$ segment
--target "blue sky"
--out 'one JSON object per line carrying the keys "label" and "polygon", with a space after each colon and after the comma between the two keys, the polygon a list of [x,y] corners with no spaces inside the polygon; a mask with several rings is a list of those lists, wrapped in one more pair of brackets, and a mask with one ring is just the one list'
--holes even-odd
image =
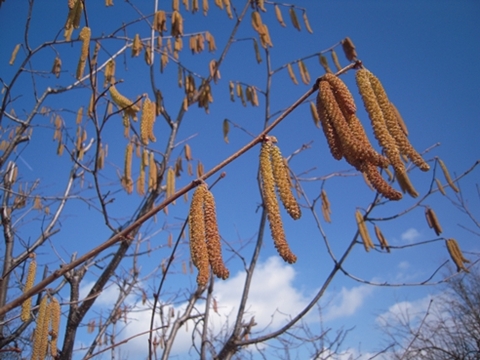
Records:
{"label": "blue sky", "polygon": [[[435,146],[424,158],[441,157],[453,174],[461,174],[479,158],[480,73],[477,66],[480,56],[480,4],[474,1],[320,1],[291,1],[297,6],[306,8],[313,34],[295,30],[288,19],[287,7],[282,12],[288,27],[283,28],[276,22],[273,7],[267,2],[267,13],[262,14],[263,21],[268,24],[274,47],[270,50],[272,69],[328,48],[347,36],[353,40],[362,63],[379,78],[408,125],[410,142],[420,152]],[[260,95],[260,106],[243,108],[238,98],[233,104],[229,99],[228,81],[239,81],[265,89],[265,54],[261,64],[256,64],[251,38],[254,34],[247,16],[221,70],[222,79],[213,88],[214,101],[208,114],[195,106],[189,109],[181,128],[171,165],[180,154],[184,142],[189,141],[195,159],[209,169],[251,140],[250,134],[231,127],[228,145],[222,140],[222,123],[225,117],[255,135],[263,129],[265,99]],[[356,231],[354,215],[356,208],[365,209],[375,195],[344,160],[336,161],[330,156],[323,133],[314,126],[307,103],[298,108],[273,131],[284,157],[308,143],[310,147],[293,158],[290,166],[299,176],[310,200],[318,195],[322,182],[308,180],[340,172],[344,175],[328,179],[324,185],[332,205],[332,224],[321,223],[336,256],[340,258]],[[251,297],[251,310],[259,321],[258,331],[269,324],[268,310],[279,309],[270,328],[283,322],[281,313],[292,315],[322,284],[333,265],[311,214],[305,208],[303,218],[295,222],[283,214],[287,238],[299,261],[293,265],[284,264],[278,256],[268,234],[264,242],[257,282]],[[324,326],[353,328],[344,346],[367,358],[384,345],[377,327],[377,316],[402,301],[423,304],[422,300],[439,289],[426,286],[388,287],[370,286],[338,274],[322,301]],[[227,176],[214,187],[221,236],[234,247],[242,247],[241,254],[249,260],[259,222],[259,198],[257,180],[258,146],[224,169]],[[395,251],[390,254],[374,251],[366,254],[361,244],[356,245],[345,264],[346,271],[365,281],[397,284],[422,282],[449,257],[442,241]],[[57,157],[50,118],[39,116],[35,122],[34,138],[20,153],[17,162],[21,179],[30,182],[40,178],[39,191],[53,196],[61,193],[70,168],[69,156]],[[95,203],[71,200],[62,219],[62,231],[38,253],[54,269],[60,259],[51,256],[52,247],[66,260],[74,250],[80,254],[107,239],[110,233],[95,209]],[[211,2],[209,16],[187,14],[183,9],[186,34],[208,29],[215,37],[218,51],[191,56],[186,39],[180,59],[195,72],[207,74],[209,61],[219,55],[234,23]],[[10,50],[24,39],[25,4],[8,0],[0,8],[0,36],[3,50],[0,55],[0,78],[7,84],[24,57],[21,49],[14,66],[9,66]],[[444,230],[443,237],[455,237],[473,260],[479,251],[478,238],[463,227],[474,229],[473,223],[446,198],[437,193],[423,202],[435,209]],[[171,253],[163,247],[170,232],[175,239],[189,208],[182,200],[169,207],[169,216],[159,213],[156,223],[148,222],[143,230],[152,235],[151,245],[163,246],[142,264],[145,275]],[[425,222],[422,206],[392,221],[377,221],[390,244],[398,246],[438,238]],[[34,9],[30,42],[33,48],[57,34],[66,19],[66,6],[37,2]],[[117,61],[117,76],[125,81],[116,88],[131,99],[146,92],[153,97],[143,56],[131,59],[128,51],[125,61]],[[87,2],[93,37],[120,27],[122,16],[127,21],[138,17],[131,7],[118,0],[113,8],[105,8],[102,3]],[[117,170],[122,172],[124,140],[121,119],[117,117],[108,123],[104,140],[110,144],[103,186],[119,191]],[[273,76],[270,111],[275,113],[287,107],[308,89],[306,85],[293,85],[284,69]],[[241,260],[225,249],[232,278],[216,285],[218,301],[225,311],[221,316],[231,313],[243,273]],[[37,83],[40,94],[46,86],[67,85],[73,82],[80,44],[54,46],[61,56],[64,71],[59,79],[47,74],[40,76]],[[76,109],[88,105],[89,90],[79,89],[47,100],[46,106],[58,109],[73,135]],[[171,61],[157,82],[164,95],[167,109],[174,115],[179,111],[183,91],[176,86],[177,66]],[[23,93],[20,89],[31,89],[30,76],[23,74],[12,94],[19,97],[12,106],[20,118],[32,109],[31,92]],[[118,191],[112,213],[121,224],[142,201],[136,194],[128,196]],[[371,216],[378,219],[392,216],[412,207],[418,200],[405,196],[403,200],[376,208]],[[477,171],[459,183],[473,213],[478,216]],[[182,275],[180,261],[167,285],[169,294],[179,285],[192,289],[196,275]],[[432,183],[433,169],[426,174],[414,168],[410,177],[422,197]],[[33,62],[34,68],[49,72],[56,52],[46,47]],[[369,121],[356,90],[353,71],[342,77],[356,97],[359,116],[366,127]],[[152,148],[162,152],[169,127],[159,116],[155,128],[157,142]],[[38,235],[39,221],[30,221],[21,228],[20,236],[26,241]],[[102,62],[125,43],[117,39],[106,42],[98,60]],[[304,60],[313,80],[324,73],[316,56]],[[137,32],[149,37],[149,30],[143,22],[128,29],[130,38]],[[112,291],[93,311],[99,312],[110,304],[116,292]],[[148,14],[153,2],[134,1],[140,10]],[[178,259],[188,259],[188,246],[185,242],[179,249]],[[176,181],[178,187],[188,184],[193,178],[185,174]],[[85,278],[85,290],[96,275],[94,271]],[[342,65],[348,64],[340,49],[336,48]],[[308,317],[309,324],[317,324],[316,312]],[[170,1],[161,1],[160,6],[170,10]],[[125,348],[125,353],[143,348],[140,342],[138,347]],[[149,279],[146,288],[155,288],[156,281]],[[131,325],[126,332],[143,331]],[[440,281],[445,269],[433,278]],[[232,0],[240,10],[243,2]],[[449,197],[455,199],[454,192],[447,190]],[[436,177],[444,181],[438,168]],[[260,291],[268,285],[269,293]],[[299,80],[298,67],[293,67]]]}

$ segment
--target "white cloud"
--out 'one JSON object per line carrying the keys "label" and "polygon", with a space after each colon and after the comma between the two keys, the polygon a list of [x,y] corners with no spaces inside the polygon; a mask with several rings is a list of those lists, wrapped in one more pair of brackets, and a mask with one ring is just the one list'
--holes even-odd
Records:
{"label": "white cloud", "polygon": [[365,299],[372,293],[373,287],[366,285],[359,285],[361,286],[354,287],[350,289],[343,287],[337,295],[333,298],[332,298],[327,307],[327,311],[324,317],[325,321],[333,320],[339,318],[354,315],[358,309],[359,310],[364,303]]}
{"label": "white cloud", "polygon": [[420,237],[420,233],[414,228],[410,228],[401,234],[401,238],[402,240],[407,242],[408,243],[412,243],[417,239]]}
{"label": "white cloud", "polygon": [[[118,298],[119,292],[119,287],[113,283],[109,283],[104,289],[101,293],[98,298],[95,302],[95,306],[109,306],[113,305]],[[82,283],[80,289],[80,300],[85,299],[88,295],[95,282],[91,280],[90,282]]]}
{"label": "white cloud", "polygon": [[391,306],[390,306],[388,310],[376,318],[376,322],[381,326],[394,326],[402,321],[414,322],[424,317],[425,314],[432,299],[433,299],[431,295],[427,295],[426,297],[419,299],[415,301],[406,301],[398,302]]}

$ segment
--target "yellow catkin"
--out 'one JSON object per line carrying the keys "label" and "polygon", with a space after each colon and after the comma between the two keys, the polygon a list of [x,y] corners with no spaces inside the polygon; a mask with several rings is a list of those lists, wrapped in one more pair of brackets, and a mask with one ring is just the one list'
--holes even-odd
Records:
{"label": "yellow catkin", "polygon": [[188,220],[189,224],[190,246],[190,250],[192,262],[198,270],[197,283],[201,286],[205,286],[208,281],[210,273],[208,252],[207,245],[205,241],[205,227],[204,208],[203,210],[205,194],[208,189],[204,183],[198,186],[193,195],[190,207]]}
{"label": "yellow catkin", "polygon": [[409,135],[407,126],[406,125],[400,113],[396,107],[393,103],[390,103],[391,106],[396,117],[398,123],[404,134],[407,136]]}
{"label": "yellow catkin", "polygon": [[134,57],[138,57],[140,54],[143,48],[143,44],[140,38],[140,34],[136,34],[133,41],[132,46],[131,56]]}
{"label": "yellow catkin", "polygon": [[182,36],[183,34],[183,19],[181,15],[178,11],[173,11],[172,16],[171,27],[171,33],[172,37]]}
{"label": "yellow catkin", "polygon": [[155,160],[154,153],[150,151],[149,158],[149,175],[148,186],[148,190],[151,191],[155,190],[157,186],[157,166]]}
{"label": "yellow catkin", "polygon": [[346,37],[346,38],[342,40],[342,46],[344,53],[346,57],[349,61],[354,61],[357,59],[357,55],[356,51],[355,46],[352,41],[349,37]]}
{"label": "yellow catkin", "polygon": [[332,73],[332,71],[329,66],[327,58],[321,54],[319,56],[319,61],[321,65],[327,74],[328,73]]}
{"label": "yellow catkin", "polygon": [[141,140],[143,144],[148,145],[149,141],[155,142],[156,140],[153,129],[155,120],[155,105],[148,97],[148,95],[144,94],[145,98],[142,105],[142,110],[140,128]]}
{"label": "yellow catkin", "polygon": [[283,18],[280,7],[276,4],[275,3],[274,10],[275,8],[275,13],[277,20],[280,24],[282,27],[286,27],[286,25],[283,19]]}
{"label": "yellow catkin", "polygon": [[444,188],[439,179],[435,178],[435,179],[438,189],[442,195],[446,196],[446,193]]}
{"label": "yellow catkin", "polygon": [[298,31],[301,31],[301,27],[297,16],[294,8],[292,7],[289,8],[289,13],[292,24]]}
{"label": "yellow catkin", "polygon": [[292,192],[290,179],[289,170],[286,166],[282,156],[279,148],[272,144],[270,148],[271,152],[272,167],[275,183],[282,202],[285,208],[291,217],[295,220],[299,219],[301,216],[301,210]]}
{"label": "yellow catkin", "polygon": [[208,44],[208,51],[210,52],[214,52],[216,49],[215,39],[213,35],[209,32],[207,31],[205,34],[205,38]]}
{"label": "yellow catkin", "polygon": [[405,167],[400,157],[400,153],[394,138],[389,134],[383,113],[378,103],[377,98],[370,82],[369,75],[369,71],[365,69],[361,69],[356,72],[356,79],[358,88],[363,100],[366,110],[370,117],[375,136],[382,147],[385,151],[387,157],[397,173],[405,173]]}
{"label": "yellow catkin", "polygon": [[287,65],[288,72],[290,77],[292,81],[295,85],[298,85],[298,82],[295,75],[291,64],[289,62]]}
{"label": "yellow catkin", "polygon": [[9,63],[9,65],[13,65],[15,61],[16,57],[21,46],[21,44],[17,44],[12,52],[11,57]]}
{"label": "yellow catkin", "polygon": [[361,171],[363,172],[370,183],[374,188],[374,189],[387,198],[391,200],[398,200],[402,199],[402,194],[391,187],[383,178],[379,172],[375,165],[367,162],[361,163]]}
{"label": "yellow catkin", "polygon": [[457,266],[457,270],[458,272],[462,270],[463,270],[468,273],[470,271],[464,266],[466,265],[463,264],[471,262],[469,260],[464,257],[458,244],[456,240],[452,238],[446,240],[446,243],[448,251],[452,259],[456,265]]}
{"label": "yellow catkin", "polygon": [[60,305],[57,299],[52,297],[50,303],[48,304],[50,316],[50,334],[51,338],[50,345],[50,354],[54,359],[57,355],[57,343],[59,332],[61,309]]}
{"label": "yellow catkin", "polygon": [[81,53],[79,61],[77,68],[76,77],[79,81],[83,76],[85,66],[88,56],[89,52],[89,48],[91,33],[91,31],[89,27],[83,27],[79,35],[79,40],[83,41],[82,42],[82,46]]}
{"label": "yellow catkin", "polygon": [[401,153],[407,155],[410,160],[423,171],[428,171],[430,167],[423,159],[420,154],[416,151],[410,143],[404,132],[400,126],[396,115],[385,91],[379,79],[369,71],[366,72],[372,88],[376,97],[379,106],[383,114],[388,131],[395,141]]}
{"label": "yellow catkin", "polygon": [[136,112],[140,111],[140,110],[139,106],[135,104],[130,100],[124,96],[119,93],[115,86],[111,85],[109,89],[110,94],[113,101],[120,109],[125,110],[129,109],[129,115],[133,113],[134,117],[136,117]]}
{"label": "yellow catkin", "polygon": [[162,10],[155,12],[153,26],[156,31],[162,33],[166,31],[167,31],[166,19],[166,15],[165,11]]}
{"label": "yellow catkin", "polygon": [[438,158],[438,162],[443,172],[445,178],[450,187],[457,193],[460,191],[454,183],[452,179],[446,166],[442,160]]}
{"label": "yellow catkin", "polygon": [[373,249],[375,248],[368,232],[365,222],[361,213],[358,209],[355,213],[358,229],[361,237],[366,251],[369,252],[371,247]]}
{"label": "yellow catkin", "polygon": [[260,170],[262,181],[262,191],[264,204],[270,225],[271,232],[277,251],[284,260],[289,263],[294,263],[297,258],[291,251],[286,240],[277,197],[275,193],[275,182],[273,174],[271,155],[271,143],[268,141],[264,141],[260,153]]}
{"label": "yellow catkin", "polygon": [[374,228],[377,239],[379,241],[381,248],[382,249],[386,249],[390,254],[390,247],[386,239],[380,229],[376,224],[374,227]]}
{"label": "yellow catkin", "polygon": [[[174,195],[175,193],[175,173],[174,169],[170,167],[167,172],[167,173],[166,194],[167,195],[165,195],[167,199]],[[175,204],[175,201],[172,203]]]}
{"label": "yellow catkin", "polygon": [[335,97],[341,108],[346,110],[349,114],[353,114],[357,111],[353,96],[344,82],[340,78],[333,74],[327,73],[323,77],[330,85],[334,93]]}
{"label": "yellow catkin", "polygon": [[308,70],[306,66],[302,60],[298,60],[298,65],[300,72],[302,80],[303,83],[307,85],[310,83],[310,76]]}
{"label": "yellow catkin", "polygon": [[133,190],[133,182],[131,173],[132,165],[133,145],[129,142],[126,147],[125,154],[124,175],[122,179],[122,184],[129,195],[130,194],[131,194]]}
{"label": "yellow catkin", "polygon": [[302,15],[305,26],[308,32],[312,34],[313,32],[313,31],[309,23],[309,22],[306,11],[304,10]]}
{"label": "yellow catkin", "polygon": [[442,229],[438,219],[434,210],[429,207],[428,206],[425,210],[425,214],[427,222],[430,228],[433,228],[437,236],[438,236],[442,233]]}
{"label": "yellow catkin", "polygon": [[325,136],[331,153],[333,157],[337,160],[342,159],[343,155],[343,150],[341,142],[339,137],[335,130],[333,125],[325,109],[320,93],[318,91],[316,101],[316,106],[322,128]]}
{"label": "yellow catkin", "polygon": [[204,207],[205,229],[205,233],[208,253],[209,261],[213,273],[218,277],[224,279],[229,278],[229,271],[225,266],[222,258],[221,247],[221,241],[218,229],[215,206],[215,201],[212,193],[207,188],[204,195]]}
{"label": "yellow catkin", "polygon": [[48,342],[48,332],[49,320],[47,296],[44,296],[41,300],[37,316],[36,327],[34,333],[34,337],[32,351],[32,360],[42,360],[46,357]]}
{"label": "yellow catkin", "polygon": [[[139,176],[137,180],[137,193],[141,196],[145,195],[145,182],[146,166],[144,161],[143,160],[143,154],[142,156],[142,161],[140,161],[140,171]],[[146,154],[146,150],[144,150],[144,154]]]}
{"label": "yellow catkin", "polygon": [[332,48],[331,53],[331,57],[334,64],[337,70],[338,71],[339,71],[343,68],[341,66],[336,52]]}
{"label": "yellow catkin", "polygon": [[[37,263],[34,257],[30,263],[28,268],[26,282],[23,291],[24,293],[31,289],[33,286],[36,274]],[[21,320],[26,323],[31,317],[31,306],[32,298],[30,297],[22,303]]]}
{"label": "yellow catkin", "polygon": [[104,87],[105,87],[110,84],[113,84],[114,80],[115,70],[115,60],[112,59],[111,61],[110,59],[106,65],[104,73]]}
{"label": "yellow catkin", "polygon": [[399,173],[400,172],[395,172],[395,175],[403,193],[407,193],[414,198],[418,197],[420,195],[414,187],[409,178],[407,172],[403,172]]}
{"label": "yellow catkin", "polygon": [[325,190],[323,189],[322,188],[321,195],[321,199],[322,213],[324,218],[326,222],[331,223],[331,216],[330,218],[331,212],[331,208],[330,203]]}

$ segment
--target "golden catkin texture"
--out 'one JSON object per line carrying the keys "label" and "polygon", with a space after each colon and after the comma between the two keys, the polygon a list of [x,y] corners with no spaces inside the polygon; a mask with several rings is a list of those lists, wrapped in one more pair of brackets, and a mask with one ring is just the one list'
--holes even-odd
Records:
{"label": "golden catkin texture", "polygon": [[215,201],[211,192],[207,188],[204,197],[204,206],[205,228],[205,232],[209,261],[212,268],[212,271],[218,278],[225,279],[229,277],[229,271],[225,266],[222,258],[221,247],[221,241],[218,229],[215,206]]}
{"label": "golden catkin texture", "polygon": [[400,125],[396,115],[385,91],[379,79],[369,71],[365,72],[367,74],[372,88],[376,97],[379,106],[383,114],[388,131],[395,140],[397,146],[402,154],[407,155],[410,160],[423,171],[428,171],[430,167],[413,147],[406,136]]}
{"label": "golden catkin texture", "polygon": [[466,265],[463,264],[471,262],[469,260],[464,257],[459,246],[457,241],[455,239],[451,238],[446,240],[446,243],[448,251],[452,259],[456,265],[457,266],[457,270],[458,272],[462,270],[463,270],[468,273],[470,271],[464,266]]}
{"label": "golden catkin texture", "polygon": [[275,3],[274,7],[276,18],[279,23],[282,27],[286,27],[286,25],[283,19],[283,18],[280,7],[276,4]]}
{"label": "golden catkin texture", "polygon": [[390,247],[386,239],[380,229],[376,224],[374,227],[374,228],[376,236],[380,244],[381,248],[382,249],[386,249],[390,254]]}
{"label": "golden catkin texture", "polygon": [[361,171],[363,172],[370,183],[374,188],[376,190],[381,194],[387,198],[391,200],[399,200],[402,198],[402,194],[391,187],[383,178],[377,169],[372,163],[364,162],[361,166],[360,172]]}
{"label": "golden catkin texture", "polygon": [[[168,171],[167,172],[166,191],[166,193],[165,195],[167,199],[171,197],[175,194],[175,172],[173,168],[169,167]],[[171,203],[175,204],[175,200]]]}
{"label": "golden catkin texture", "polygon": [[398,149],[394,138],[389,133],[384,117],[369,79],[369,70],[361,69],[356,72],[356,79],[357,85],[365,106],[365,108],[370,117],[375,136],[381,146],[385,151],[387,157],[397,173],[401,173],[405,172],[405,167],[400,157],[400,153]]}
{"label": "golden catkin texture", "polygon": [[140,127],[141,140],[143,144],[148,145],[149,141],[155,142],[156,140],[153,129],[154,124],[156,115],[155,114],[155,104],[150,100],[145,93],[145,100],[143,101],[141,118]]}
{"label": "golden catkin texture", "polygon": [[282,156],[279,148],[275,145],[271,145],[271,157],[273,173],[276,186],[281,200],[285,208],[291,217],[295,220],[299,219],[301,216],[301,210],[292,192],[290,179],[289,170],[286,166]]}
{"label": "golden catkin texture", "polygon": [[435,179],[438,189],[442,195],[446,196],[446,193],[444,188],[439,179],[435,178]]}
{"label": "golden catkin texture", "polygon": [[309,23],[309,22],[306,11],[304,9],[302,16],[305,26],[308,32],[312,34],[313,32],[313,31]]}
{"label": "golden catkin texture", "polygon": [[133,41],[132,46],[131,56],[134,57],[138,57],[140,54],[143,48],[143,44],[140,38],[140,34],[136,34]]}
{"label": "golden catkin texture", "polygon": [[295,75],[291,64],[289,62],[287,65],[288,72],[290,77],[292,81],[295,85],[298,85],[298,82]]}
{"label": "golden catkin texture", "polygon": [[332,123],[327,113],[323,103],[319,92],[318,92],[316,100],[317,113],[319,117],[322,127],[324,133],[331,153],[336,160],[340,160],[343,156],[343,151],[342,144],[338,135],[334,128]]}
{"label": "golden catkin texture", "polygon": [[330,85],[333,91],[339,105],[343,112],[348,112],[346,113],[352,114],[356,113],[357,109],[352,95],[345,83],[341,79],[335,75],[330,73],[326,73],[323,77]]}
{"label": "golden catkin texture", "polygon": [[69,6],[69,11],[66,22],[64,27],[65,29],[64,36],[67,41],[70,41],[73,29],[78,29],[80,25],[81,18],[83,10],[83,1],[77,0]]}
{"label": "golden catkin texture", "polygon": [[148,190],[151,191],[155,190],[157,186],[157,166],[155,161],[154,152],[150,152],[149,155],[149,173],[148,186]]}
{"label": "golden catkin texture", "polygon": [[209,266],[209,259],[207,245],[205,241],[205,221],[204,208],[203,210],[205,194],[208,190],[205,184],[200,184],[193,194],[190,207],[188,220],[189,224],[190,246],[190,250],[192,261],[195,266],[198,269],[197,282],[200,286],[205,286],[208,281],[210,273]]}
{"label": "golden catkin texture", "polygon": [[390,103],[391,106],[395,114],[397,121],[405,136],[407,136],[409,135],[407,126],[406,125],[400,113],[396,107],[393,103]]}
{"label": "golden catkin texture", "polygon": [[324,218],[326,222],[331,223],[331,216],[330,218],[331,213],[331,209],[329,199],[328,199],[326,191],[323,189],[322,188],[321,195],[321,199],[322,213]]}
{"label": "golden catkin texture", "polygon": [[308,70],[306,66],[302,60],[298,60],[298,65],[302,80],[303,83],[307,85],[310,83],[310,76]]}
{"label": "golden catkin texture", "polygon": [[349,61],[355,61],[357,57],[357,52],[356,54],[355,46],[349,37],[346,37],[346,38],[342,40],[342,46],[344,53],[346,57]]}
{"label": "golden catkin texture", "polygon": [[104,73],[104,87],[105,87],[110,84],[113,85],[114,81],[115,69],[115,60],[112,59],[107,62]]}
{"label": "golden catkin texture", "polygon": [[445,178],[450,187],[457,193],[460,191],[454,183],[444,162],[440,159],[438,159],[438,162],[443,172]]}
{"label": "golden catkin texture", "polygon": [[13,65],[15,61],[16,57],[21,46],[21,44],[17,44],[12,52],[11,57],[9,63],[9,65]]}
{"label": "golden catkin texture", "polygon": [[34,336],[32,352],[32,360],[41,360],[45,359],[47,353],[48,341],[48,335],[49,317],[48,310],[47,296],[44,296],[41,300],[37,316],[36,327],[34,332]]}
{"label": "golden catkin texture", "polygon": [[132,162],[133,148],[132,143],[129,142],[126,147],[125,154],[124,175],[122,179],[122,184],[128,194],[131,194],[133,190],[133,182],[131,172],[132,166]]}
{"label": "golden catkin texture", "polygon": [[363,241],[364,246],[366,251],[369,252],[371,247],[373,249],[375,248],[368,232],[365,222],[361,213],[359,210],[356,210],[355,215],[359,233]]}
{"label": "golden catkin texture", "polygon": [[438,236],[442,233],[442,229],[438,219],[434,210],[429,207],[426,207],[425,212],[426,219],[428,224],[430,228],[433,228],[437,236]]}
{"label": "golden catkin texture", "polygon": [[166,19],[166,15],[165,11],[160,10],[155,13],[154,18],[153,26],[155,31],[162,33],[165,31],[167,31]]}
{"label": "golden catkin texture", "polygon": [[83,41],[82,42],[82,46],[81,53],[79,61],[77,68],[76,76],[77,80],[81,79],[83,76],[85,65],[88,57],[89,51],[89,46],[90,42],[91,32],[90,28],[86,27],[83,27],[79,35],[79,40]]}
{"label": "golden catkin texture", "polygon": [[[37,266],[36,260],[33,258],[30,263],[28,269],[27,276],[25,284],[23,291],[24,293],[31,289],[33,286],[36,274],[36,270]],[[30,297],[22,303],[21,320],[24,322],[28,322],[26,321],[30,320],[31,314],[31,306],[32,298]]]}
{"label": "golden catkin texture", "polygon": [[59,328],[60,322],[61,308],[59,303],[57,299],[53,297],[52,298],[48,305],[49,308],[48,311],[50,314],[50,334],[51,338],[50,345],[50,354],[54,359],[57,355],[57,344]]}
{"label": "golden catkin texture", "polygon": [[172,37],[182,36],[183,34],[183,19],[181,15],[178,11],[173,11],[171,18],[171,33]]}
{"label": "golden catkin texture", "polygon": [[119,108],[126,111],[128,110],[129,114],[133,114],[135,116],[130,116],[134,118],[136,117],[136,112],[140,111],[140,110],[139,106],[135,104],[130,100],[124,96],[119,93],[115,86],[111,85],[109,89],[110,94],[113,101]]}
{"label": "golden catkin texture", "polygon": [[292,24],[298,31],[301,31],[300,22],[299,24],[298,18],[296,14],[295,9],[292,7],[289,8],[289,13]]}
{"label": "golden catkin texture", "polygon": [[59,78],[61,70],[62,63],[60,58],[58,57],[57,56],[54,60],[54,64],[53,64],[51,72],[58,78]]}
{"label": "golden catkin texture", "polygon": [[332,61],[333,61],[335,66],[337,70],[338,71],[339,71],[343,68],[341,66],[336,52],[332,48],[331,53]]}
{"label": "golden catkin texture", "polygon": [[271,156],[271,143],[268,141],[264,141],[260,153],[260,170],[262,181],[262,191],[264,204],[270,225],[271,232],[277,251],[284,260],[289,263],[293,263],[296,261],[296,257],[291,251],[286,240],[277,197],[275,193],[275,182],[273,174],[273,170]]}
{"label": "golden catkin texture", "polygon": [[414,187],[409,178],[407,172],[401,172],[403,173],[395,172],[396,177],[399,184],[401,188],[403,193],[407,193],[414,198],[418,197],[420,195]]}
{"label": "golden catkin texture", "polygon": [[340,140],[342,145],[342,149],[345,157],[352,165],[358,168],[358,163],[367,160],[373,156],[370,152],[369,148],[355,136],[347,122],[333,91],[330,84],[326,81],[320,81],[320,88],[319,92],[320,100],[324,108],[324,112],[332,125]]}

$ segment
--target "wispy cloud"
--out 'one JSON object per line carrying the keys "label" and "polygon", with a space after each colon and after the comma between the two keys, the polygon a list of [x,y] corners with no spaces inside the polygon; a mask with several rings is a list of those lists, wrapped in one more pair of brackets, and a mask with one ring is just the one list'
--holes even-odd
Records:
{"label": "wispy cloud", "polygon": [[327,309],[328,309],[324,317],[324,321],[334,320],[339,318],[344,317],[350,316],[354,314],[361,308],[364,303],[366,299],[373,291],[373,287],[366,285],[362,285],[348,289],[344,287],[332,298],[328,305]]}
{"label": "wispy cloud", "polygon": [[409,228],[409,229],[402,233],[401,236],[401,240],[402,240],[408,243],[412,243],[417,239],[420,237],[420,233],[414,228]]}
{"label": "wispy cloud", "polygon": [[427,309],[429,305],[433,298],[430,294],[425,297],[414,301],[404,301],[398,302],[391,306],[389,308],[387,311],[379,315],[376,319],[376,323],[381,326],[394,326],[399,323],[403,321],[413,322],[417,321],[424,316]]}

